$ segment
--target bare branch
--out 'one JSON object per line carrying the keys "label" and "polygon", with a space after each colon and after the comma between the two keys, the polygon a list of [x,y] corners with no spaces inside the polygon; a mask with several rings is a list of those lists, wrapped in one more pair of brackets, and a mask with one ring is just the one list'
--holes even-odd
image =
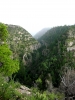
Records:
{"label": "bare branch", "polygon": [[75,82],[75,81],[70,85],[68,86],[72,86]]}
{"label": "bare branch", "polygon": [[63,79],[60,75],[60,77],[62,81],[61,82],[65,85],[63,86],[67,86],[65,82],[65,78],[63,76]]}

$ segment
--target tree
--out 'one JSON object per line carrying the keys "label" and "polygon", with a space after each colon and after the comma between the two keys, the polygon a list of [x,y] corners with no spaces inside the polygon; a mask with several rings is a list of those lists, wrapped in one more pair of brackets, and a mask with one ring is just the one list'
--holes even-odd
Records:
{"label": "tree", "polygon": [[18,60],[14,59],[13,58],[12,53],[8,46],[6,42],[8,34],[8,32],[6,26],[2,23],[0,23],[0,72],[2,72],[6,75],[10,76],[11,75],[19,70],[19,64]]}
{"label": "tree", "polygon": [[63,76],[62,78],[61,76],[61,82],[64,84],[61,84],[62,89],[63,88],[65,95],[65,100],[71,100],[68,98],[72,98],[75,99],[75,70],[70,68],[65,67],[67,68],[64,70],[66,70]]}
{"label": "tree", "polygon": [[2,41],[6,41],[7,37],[8,37],[8,33],[6,25],[5,25],[2,23],[0,23],[0,43]]}

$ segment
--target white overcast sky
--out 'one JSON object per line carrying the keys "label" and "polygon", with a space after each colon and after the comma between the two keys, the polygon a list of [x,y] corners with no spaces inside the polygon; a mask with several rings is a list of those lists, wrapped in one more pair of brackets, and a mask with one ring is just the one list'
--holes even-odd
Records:
{"label": "white overcast sky", "polygon": [[37,32],[41,30],[42,28],[46,27],[50,27],[62,25],[70,25],[75,24],[75,0],[0,0],[0,22],[2,22],[8,24],[12,24],[21,26],[31,33],[33,35]]}

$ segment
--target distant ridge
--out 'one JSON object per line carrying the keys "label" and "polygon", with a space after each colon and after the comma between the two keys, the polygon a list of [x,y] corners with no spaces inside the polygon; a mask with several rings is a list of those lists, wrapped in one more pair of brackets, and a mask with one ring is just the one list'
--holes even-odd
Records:
{"label": "distant ridge", "polygon": [[38,39],[46,33],[50,28],[43,28],[43,29],[36,33],[34,36],[35,39]]}

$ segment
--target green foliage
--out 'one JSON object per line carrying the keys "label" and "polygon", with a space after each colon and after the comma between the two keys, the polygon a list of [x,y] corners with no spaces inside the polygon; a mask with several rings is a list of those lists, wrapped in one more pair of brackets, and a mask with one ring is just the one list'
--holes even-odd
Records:
{"label": "green foliage", "polygon": [[[64,66],[65,62],[65,54],[67,50],[65,44],[65,42],[68,36],[67,37],[67,33],[69,29],[69,27],[67,26],[62,26],[58,27],[55,27],[51,29],[44,35],[38,40],[41,44],[42,45],[41,48],[36,51],[35,50],[32,54],[32,64],[28,67],[25,68],[26,72],[25,76],[26,76],[25,80],[24,80],[26,85],[27,83],[30,87],[32,85],[30,84],[29,84],[26,82],[30,80],[30,82],[28,82],[33,84],[33,82],[37,83],[35,81],[39,79],[40,75],[41,77],[42,84],[43,85],[39,84],[40,85],[39,87],[43,86],[42,87],[41,89],[46,89],[46,83],[45,81],[47,77],[48,73],[50,73],[52,78],[52,82],[55,87],[58,87],[60,83],[61,79],[60,80],[60,76],[62,73],[62,66]],[[57,77],[59,78],[56,78]]]}
{"label": "green foliage", "polygon": [[41,85],[42,81],[39,77],[36,81],[36,83],[40,83]]}
{"label": "green foliage", "polygon": [[41,89],[42,85],[42,81],[40,77],[35,81],[38,88]]}
{"label": "green foliage", "polygon": [[[28,53],[32,51],[29,51],[29,47],[29,46],[37,43],[37,41],[31,36],[32,35],[28,33],[30,32],[28,32],[23,28],[19,26],[13,25],[7,25],[7,28],[9,33],[8,42],[12,51],[13,51],[14,58],[19,58],[21,61],[22,63],[22,60],[24,53],[28,52]],[[26,50],[27,48],[28,50],[28,51]]]}
{"label": "green foliage", "polygon": [[[54,85],[56,87],[58,87],[60,83],[60,79],[61,69],[64,64],[65,64],[64,59],[65,58],[64,54],[66,51],[65,40],[66,42],[67,37],[67,33],[69,29],[69,27],[67,26],[61,26],[59,27],[55,27],[49,30],[46,34],[42,36],[39,40],[41,42],[42,46],[40,50],[41,53],[39,58],[41,58],[39,61],[39,65],[41,65],[41,64],[43,65],[42,69],[43,67],[43,73],[44,73],[46,74],[42,74],[44,75],[44,80],[48,73],[50,73],[52,77],[53,86]],[[42,52],[43,50],[46,51],[46,55],[42,55]],[[46,48],[49,52],[47,54]],[[45,73],[44,71],[45,68],[47,68],[47,70],[45,70]],[[42,64],[43,62],[46,64]],[[38,65],[37,68],[39,67]],[[55,77],[57,76],[58,78]]]}
{"label": "green foliage", "polygon": [[[10,76],[11,75],[19,70],[19,64],[18,60],[14,60],[13,57],[12,53],[9,48],[7,44],[5,43],[3,44],[1,44],[0,47],[0,64],[1,64],[0,68],[0,72],[4,72],[6,76],[7,75]],[[1,35],[0,39],[2,40],[6,40],[7,38],[7,30],[4,24],[0,24],[0,35]]]}
{"label": "green foliage", "polygon": [[27,100],[53,100],[57,99],[58,100],[62,100],[64,96],[63,94],[57,93],[58,94],[52,93],[47,92],[49,91],[40,92],[39,90],[35,89],[33,89],[32,92],[33,92],[31,96],[27,96]]}
{"label": "green foliage", "polygon": [[[50,73],[52,81],[54,87],[59,87],[61,79],[60,80],[60,75],[62,75],[63,71],[63,67],[66,63],[69,66],[75,67],[73,55],[75,53],[68,52],[67,54],[67,48],[65,44],[66,41],[68,37],[68,33],[69,29],[73,30],[74,27],[74,25],[72,29],[70,26],[65,26],[55,27],[51,29],[44,35],[38,40],[41,44],[41,48],[37,50],[34,50],[32,54],[30,48],[32,49],[32,45],[36,44],[37,42],[36,40],[32,38],[27,31],[20,27],[19,26],[7,25],[8,26],[8,30],[10,33],[10,38],[9,36],[8,42],[10,45],[11,50],[13,51],[13,56],[11,52],[6,44],[1,44],[0,49],[0,64],[2,64],[0,68],[0,71],[2,71],[9,76],[18,71],[19,67],[18,68],[19,64],[18,61],[15,61],[15,58],[19,58],[20,62],[20,69],[17,75],[18,80],[24,84],[30,87],[34,84],[32,83],[37,83],[38,86],[40,90],[45,90],[46,88],[46,80],[49,73]],[[26,61],[27,65],[24,65],[23,63],[23,59],[24,54],[27,54],[29,53],[30,53],[29,58],[28,55],[27,55],[27,59],[25,56],[24,58]],[[44,94],[42,94],[39,97],[38,95],[40,95],[40,93],[37,93],[37,95],[38,99],[38,100],[43,98],[44,100]],[[51,94],[49,98],[54,99],[56,97],[55,94]],[[29,61],[30,59],[32,63],[27,62]],[[34,96],[33,99],[37,97],[35,96]],[[4,37],[1,39],[5,39]],[[31,56],[31,60],[30,58]]]}
{"label": "green foliage", "polygon": [[16,99],[23,100],[56,100],[54,99],[62,100],[64,96],[63,95],[59,93],[56,94],[52,93],[47,92],[49,91],[40,92],[37,88],[32,88],[31,91],[32,89],[31,94],[31,95],[22,94],[16,90],[19,88],[20,88],[20,84],[18,82],[14,82],[12,79],[10,82],[6,82],[6,76],[5,78],[1,72],[0,74],[0,100],[18,100]]}
{"label": "green foliage", "polygon": [[52,92],[49,96],[50,99],[53,100],[57,98],[57,97],[58,96],[53,93]]}
{"label": "green foliage", "polygon": [[0,23],[0,41],[6,41],[6,40],[8,36],[8,32],[6,28],[7,28],[6,25],[5,25],[2,23]]}
{"label": "green foliage", "polygon": [[0,73],[0,100],[15,100],[19,97],[21,97],[21,94],[20,93],[16,91],[16,88],[20,87],[20,85],[17,81],[16,84],[13,80],[9,82],[6,82],[6,77],[2,75],[4,74]]}

